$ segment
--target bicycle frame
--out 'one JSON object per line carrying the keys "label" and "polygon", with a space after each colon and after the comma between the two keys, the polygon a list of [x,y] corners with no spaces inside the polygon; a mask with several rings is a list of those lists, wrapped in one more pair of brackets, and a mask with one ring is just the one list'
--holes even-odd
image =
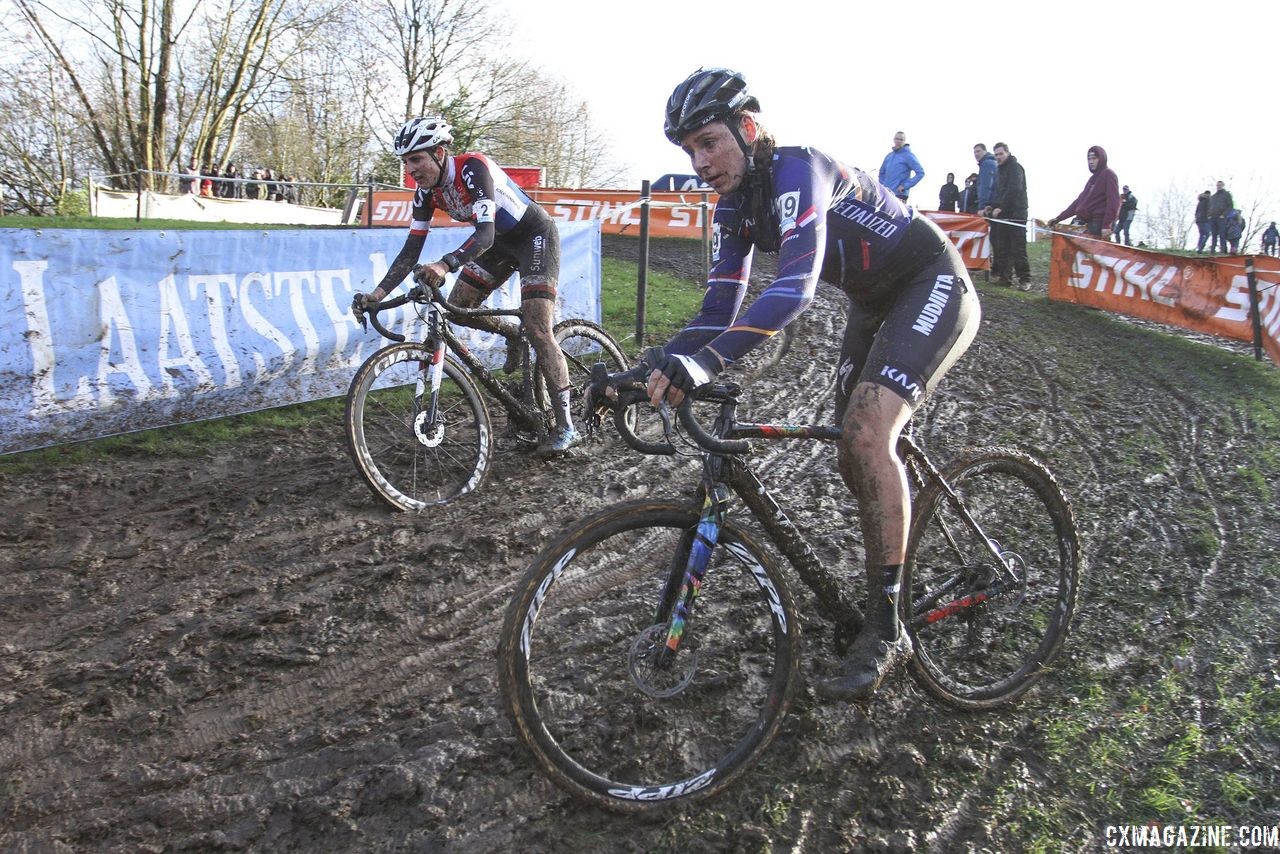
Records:
{"label": "bicycle frame", "polygon": [[[695,497],[703,508],[683,566],[673,566],[659,607],[658,622],[668,624],[662,663],[670,663],[678,649],[700,589],[728,504],[729,490],[736,494],[817,598],[819,609],[832,622],[854,634],[861,627],[862,616],[834,575],[826,567],[758,477],[740,457],[704,449],[704,472]],[[918,490],[930,482],[940,488],[966,525],[979,537],[1004,573],[1010,574],[1010,567],[997,542],[986,536],[955,490],[908,435],[899,439],[898,450]],[[714,434],[719,438],[769,440],[796,439],[832,442],[841,439],[841,429],[833,426],[736,423],[734,417],[737,401],[732,396],[722,400]],[[935,602],[919,620],[929,623],[948,618],[1001,594],[1004,589],[997,583],[984,592],[973,593],[939,605]],[[959,553],[956,540],[942,524],[948,543]],[[669,595],[676,587],[679,572],[678,592],[673,603]]]}
{"label": "bicycle frame", "polygon": [[[429,402],[426,408],[428,423],[434,423],[437,412],[438,399],[446,347],[459,359],[477,381],[497,399],[521,428],[538,433],[545,429],[541,416],[532,405],[532,379],[528,340],[522,333],[518,343],[525,351],[522,355],[522,399],[515,396],[470,350],[451,328],[451,315],[482,316],[520,316],[518,311],[502,309],[452,309],[435,298],[427,302],[425,313],[426,334],[422,345],[432,353],[428,374],[429,388]],[[419,388],[420,395],[428,389]]]}

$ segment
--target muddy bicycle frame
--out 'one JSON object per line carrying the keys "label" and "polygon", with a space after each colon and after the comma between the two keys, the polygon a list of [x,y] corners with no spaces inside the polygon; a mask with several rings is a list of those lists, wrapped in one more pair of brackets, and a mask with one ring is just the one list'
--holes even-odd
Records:
{"label": "muddy bicycle frame", "polygon": [[[399,307],[410,302],[427,306],[419,316],[424,319],[426,330],[422,344],[431,354],[428,376],[430,385],[429,403],[424,411],[428,424],[435,423],[438,413],[439,390],[446,346],[483,387],[499,400],[520,429],[539,434],[545,432],[545,425],[540,411],[534,402],[531,346],[523,324],[523,312],[519,309],[466,308],[450,303],[437,285],[416,285],[404,295],[367,307],[370,322],[381,335],[395,342],[405,342],[407,337],[387,329],[378,319],[378,312]],[[456,322],[466,325],[465,318],[514,317],[521,321],[518,343],[521,349],[521,382],[519,398],[481,362],[452,330],[450,324]]]}
{"label": "muddy bicycle frame", "polygon": [[[824,425],[788,425],[736,422],[738,385],[716,384],[695,394],[698,401],[718,403],[720,410],[710,434],[698,422],[687,401],[677,409],[680,424],[697,445],[704,459],[703,475],[694,500],[703,506],[696,530],[689,535],[686,566],[673,568],[660,598],[657,623],[668,623],[662,664],[674,658],[708,566],[729,501],[729,490],[735,493],[815,595],[822,615],[847,632],[855,634],[863,622],[860,610],[850,602],[838,579],[830,572],[743,458],[750,451],[750,440],[780,440],[791,439],[836,442],[843,436],[840,427]],[[924,612],[913,608],[912,627],[955,616],[1005,592],[1002,581],[1017,586],[1007,559],[996,542],[985,535],[956,492],[911,437],[902,434],[896,448],[918,491],[928,482],[936,484],[963,521],[981,541],[1006,579],[992,579],[987,587],[948,602],[937,602],[950,588],[940,591]],[[619,420],[619,432],[631,447],[645,453],[669,455],[679,453],[670,441],[669,416],[664,415],[668,442],[654,444],[638,438]],[[958,547],[943,523],[944,535],[958,553]]]}

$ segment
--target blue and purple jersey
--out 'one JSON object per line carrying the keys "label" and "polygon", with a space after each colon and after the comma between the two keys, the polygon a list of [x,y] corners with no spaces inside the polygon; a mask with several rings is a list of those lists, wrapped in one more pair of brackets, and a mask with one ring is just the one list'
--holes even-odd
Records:
{"label": "blue and purple jersey", "polygon": [[757,239],[759,228],[774,226],[755,222],[747,192],[741,189],[720,198],[713,219],[713,261],[700,313],[664,348],[670,353],[688,355],[705,346],[725,365],[730,365],[755,345],[778,332],[809,306],[819,279],[836,284],[852,295],[876,282],[886,270],[899,265],[893,254],[905,235],[914,211],[867,173],[845,165],[818,150],[807,147],[778,147],[772,158],[773,203],[780,240],[777,277],[739,319],[738,314],[746,292],[753,251],[758,241],[767,245],[775,241]]}

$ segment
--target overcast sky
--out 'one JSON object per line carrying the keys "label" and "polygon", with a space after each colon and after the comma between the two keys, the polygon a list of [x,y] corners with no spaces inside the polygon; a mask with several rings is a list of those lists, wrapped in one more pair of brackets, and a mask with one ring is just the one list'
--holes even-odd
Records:
{"label": "overcast sky", "polygon": [[1118,0],[1103,3],[1025,2],[733,2],[557,0],[494,0],[506,5],[531,61],[566,81],[585,102],[632,185],[668,172],[689,172],[688,160],[662,134],[662,110],[673,87],[698,66],[724,65],[742,71],[763,105],[763,118],[782,144],[810,144],[874,174],[901,129],[927,173],[910,200],[933,208],[947,172],[955,172],[959,186],[973,169],[972,143],[1005,141],[1026,169],[1032,215],[1046,220],[1068,205],[1087,181],[1086,148],[1097,143],[1107,150],[1111,166],[1145,205],[1175,187],[1186,190],[1189,207],[1199,190],[1222,178],[1241,207],[1249,195],[1268,198],[1267,219],[1280,219],[1280,78],[1275,57],[1280,46],[1280,0],[1234,0],[1228,4]]}

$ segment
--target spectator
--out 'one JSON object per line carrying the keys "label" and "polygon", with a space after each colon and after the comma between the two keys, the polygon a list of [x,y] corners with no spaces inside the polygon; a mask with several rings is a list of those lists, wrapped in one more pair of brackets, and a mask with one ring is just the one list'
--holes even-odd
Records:
{"label": "spectator", "polygon": [[297,193],[297,188],[293,181],[295,180],[292,176],[286,175],[282,177],[281,194],[281,200],[287,203],[296,204],[298,200]]}
{"label": "spectator", "polygon": [[1234,207],[1233,197],[1225,188],[1224,181],[1217,181],[1216,190],[1210,198],[1208,211],[1211,235],[1211,253],[1218,252],[1221,244],[1221,251],[1225,253],[1227,249],[1227,239],[1225,233],[1225,221],[1227,216]]}
{"label": "spectator", "polygon": [[1121,192],[1119,213],[1114,232],[1116,243],[1121,242],[1121,234],[1124,238],[1123,242],[1127,246],[1131,246],[1130,229],[1137,207],[1137,200],[1135,195],[1131,192],[1129,187],[1125,185]]}
{"label": "spectator", "polygon": [[979,143],[974,145],[973,151],[975,160],[978,164],[977,191],[977,205],[979,210],[992,206],[996,191],[998,165],[994,156],[988,152],[985,144]]}
{"label": "spectator", "polygon": [[893,147],[883,160],[878,177],[881,184],[890,188],[900,200],[906,201],[910,191],[925,175],[923,168],[905,140],[905,133],[899,130],[894,137]]}
{"label": "spectator", "polygon": [[939,210],[951,212],[956,212],[960,193],[959,189],[955,183],[955,178],[954,173],[947,173],[947,179],[940,189],[939,196]]}
{"label": "spectator", "polygon": [[227,179],[237,179],[235,180],[224,180],[222,183],[222,192],[221,194],[223,198],[239,198],[242,193],[241,185],[239,182],[240,174],[234,162],[227,165],[223,173],[223,177]]}
{"label": "spectator", "polygon": [[1229,253],[1234,255],[1239,253],[1240,242],[1244,234],[1246,223],[1239,209],[1232,209],[1224,218],[1223,230],[1224,238],[1224,247],[1229,247]]}
{"label": "spectator", "polygon": [[1028,196],[1024,169],[1005,143],[999,142],[994,147],[994,158],[998,165],[996,196],[993,205],[985,209],[984,215],[992,217],[991,228],[993,255],[993,269],[998,285],[1014,286],[1009,274],[1011,266],[1017,278],[1017,287],[1024,291],[1030,290],[1030,272],[1026,246],[1026,221],[1028,214]]}
{"label": "spectator", "polygon": [[1209,220],[1209,209],[1211,194],[1208,189],[1197,196],[1197,205],[1195,211],[1195,221],[1198,231],[1197,253],[1202,254],[1211,232],[1211,228]]}
{"label": "spectator", "polygon": [[210,163],[205,163],[201,171],[202,175],[200,183],[200,188],[199,195],[206,197],[213,197],[213,177],[217,174],[216,170]]}
{"label": "spectator", "polygon": [[283,199],[283,196],[280,184],[273,170],[269,168],[264,170],[264,185],[266,189],[266,199],[273,201],[279,201]]}
{"label": "spectator", "polygon": [[1084,223],[1087,234],[1109,240],[1112,232],[1111,227],[1118,217],[1120,203],[1118,179],[1113,171],[1108,168],[1106,151],[1100,146],[1091,146],[1087,153],[1087,163],[1091,174],[1081,194],[1064,210],[1048,223],[1051,230],[1059,222],[1071,216],[1076,216]]}
{"label": "spectator", "polygon": [[262,176],[262,172],[261,168],[255,168],[244,185],[244,198],[252,200],[260,199],[261,187],[260,181]]}
{"label": "spectator", "polygon": [[183,176],[179,180],[179,194],[199,193],[199,170],[193,158],[183,170]]}
{"label": "spectator", "polygon": [[960,196],[959,205],[960,211],[968,213],[976,213],[980,210],[978,186],[979,177],[977,173],[971,173],[965,180],[965,184]]}
{"label": "spectator", "polygon": [[1280,255],[1280,230],[1277,230],[1276,222],[1272,221],[1268,227],[1261,235],[1263,253],[1268,255],[1275,256]]}

